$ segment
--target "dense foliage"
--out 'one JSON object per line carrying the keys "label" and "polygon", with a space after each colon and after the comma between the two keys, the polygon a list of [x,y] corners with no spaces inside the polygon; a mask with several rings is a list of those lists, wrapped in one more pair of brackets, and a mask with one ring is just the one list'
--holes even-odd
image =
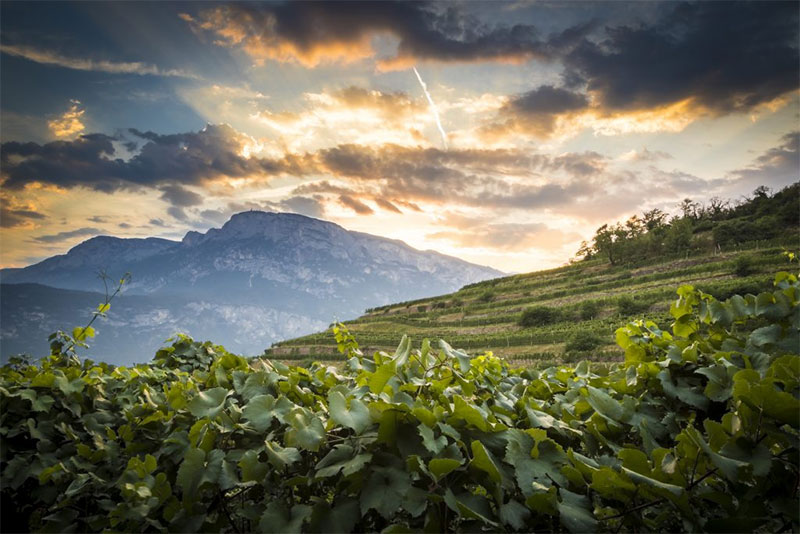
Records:
{"label": "dense foliage", "polygon": [[556,308],[552,308],[544,306],[535,306],[525,309],[522,313],[518,322],[519,325],[525,327],[538,326],[542,326],[558,322],[562,317],[560,310]]}
{"label": "dense foliage", "polygon": [[343,370],[315,364],[307,369],[261,360],[248,361],[219,347],[182,337],[159,352],[151,364],[121,369],[78,359],[61,345],[35,366],[18,358],[0,370],[2,531],[226,531],[230,532],[467,531],[797,531],[800,464],[800,286],[795,276],[780,272],[773,289],[756,295],[734,296],[723,302],[689,286],[682,286],[671,308],[672,332],[660,330],[654,322],[633,322],[615,333],[627,356],[624,364],[608,366],[588,363],[542,370],[512,369],[489,352],[473,358],[441,341],[437,349],[425,342],[415,351],[405,337],[395,353],[364,357],[349,332],[336,327],[337,342],[347,361]]}
{"label": "dense foliage", "polygon": [[703,249],[727,249],[745,242],[768,240],[781,237],[788,231],[800,232],[800,212],[797,208],[800,197],[800,181],[773,194],[764,186],[757,188],[750,197],[736,204],[713,197],[706,206],[686,198],[680,205],[680,215],[671,218],[664,212],[657,208],[632,217],[625,222],[612,225],[605,224],[596,231],[591,243],[584,242],[577,254],[583,258],[603,257],[613,265],[641,262],[644,258],[654,258],[666,254],[680,254]]}

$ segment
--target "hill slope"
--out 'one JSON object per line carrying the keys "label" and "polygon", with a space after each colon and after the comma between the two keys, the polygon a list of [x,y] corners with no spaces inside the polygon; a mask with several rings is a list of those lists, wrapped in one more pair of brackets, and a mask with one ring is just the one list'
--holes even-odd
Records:
{"label": "hill slope", "polygon": [[[473,353],[489,349],[510,360],[546,365],[556,361],[591,356],[595,359],[615,359],[623,355],[614,344],[613,331],[635,317],[644,316],[665,324],[669,322],[669,303],[675,299],[674,287],[683,284],[691,284],[720,298],[736,293],[756,292],[769,288],[775,271],[790,268],[780,246],[660,261],[636,267],[612,266],[599,259],[584,261],[561,268],[500,278],[466,286],[455,293],[375,308],[357,319],[344,323],[367,350],[390,350],[404,333],[418,340],[424,337],[447,339],[452,345]],[[333,335],[329,331],[278,343],[267,352],[268,357],[290,360],[315,359],[337,359]],[[598,341],[567,352],[567,344],[578,332],[593,334]],[[529,314],[530,327],[519,325],[524,310],[537,309]]]}

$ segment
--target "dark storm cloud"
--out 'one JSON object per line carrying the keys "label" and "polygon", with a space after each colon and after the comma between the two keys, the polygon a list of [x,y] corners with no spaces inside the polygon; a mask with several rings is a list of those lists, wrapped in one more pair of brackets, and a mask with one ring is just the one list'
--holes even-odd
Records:
{"label": "dark storm cloud", "polygon": [[548,115],[561,113],[585,108],[588,104],[588,100],[585,95],[549,85],[545,85],[511,99],[506,106],[507,113],[516,113],[526,115],[536,115],[541,114]]}
{"label": "dark storm cloud", "polygon": [[176,184],[200,184],[204,181],[227,177],[271,176],[290,169],[288,163],[256,158],[246,158],[240,155],[241,149],[250,139],[229,126],[224,125],[207,125],[202,131],[167,135],[129,130],[133,134],[145,141],[138,154],[127,160],[117,158],[113,142],[116,138],[101,134],[84,135],[73,141],[57,141],[45,144],[9,142],[0,145],[3,187],[14,190],[34,182],[51,184],[67,188],[81,186],[105,192],[149,186],[165,185],[164,193],[165,199],[189,205],[200,203],[189,191],[176,189]]}
{"label": "dark storm cloud", "polygon": [[795,2],[742,2],[654,3],[651,8],[659,14],[647,22],[622,22],[618,19],[584,21],[576,10],[566,17],[563,30],[545,34],[524,18],[514,25],[488,24],[474,17],[467,6],[403,2],[290,2],[278,4],[231,4],[203,10],[197,19],[184,15],[197,31],[215,32],[219,42],[240,47],[255,58],[299,62],[311,68],[322,61],[376,57],[370,39],[379,34],[391,34],[400,40],[392,57],[377,59],[379,67],[408,68],[417,61],[462,62],[521,62],[535,59],[563,64],[565,88],[545,85],[511,98],[504,111],[506,116],[517,114],[542,133],[552,128],[552,117],[589,106],[586,90],[597,96],[592,105],[600,111],[637,110],[661,106],[693,97],[696,104],[718,114],[748,110],[798,88],[800,57],[798,53],[798,10]]}
{"label": "dark storm cloud", "polygon": [[518,131],[524,131],[540,137],[545,137],[553,132],[557,119],[560,115],[578,111],[588,108],[589,101],[586,95],[550,85],[545,85],[522,94],[514,96],[497,112],[500,122],[489,125],[483,129],[488,134],[502,134],[511,130]]}
{"label": "dark storm cloud", "polygon": [[327,2],[289,2],[278,4],[229,4],[202,11],[197,19],[187,15],[182,16],[198,31],[210,31],[230,46],[240,46],[254,58],[298,62],[310,67],[327,60],[349,60],[372,56],[371,38],[380,34],[391,34],[399,40],[395,55],[378,61],[383,68],[405,68],[418,59],[446,62],[515,61],[552,57],[554,47],[563,47],[581,37],[586,30],[585,26],[575,27],[545,40],[532,24],[488,25],[455,6],[416,2],[346,2],[331,1]]}
{"label": "dark storm cloud", "polygon": [[32,238],[32,240],[42,243],[59,243],[73,238],[91,235],[94,236],[102,233],[102,230],[90,227],[86,227],[73,230],[61,232],[54,234],[45,235]]}
{"label": "dark storm cloud", "polygon": [[203,196],[177,185],[168,185],[160,188],[162,194],[160,198],[175,206],[184,207],[188,207],[203,204]]}
{"label": "dark storm cloud", "polygon": [[119,169],[119,163],[106,158],[114,153],[113,138],[102,134],[83,135],[74,141],[57,141],[41,145],[34,143],[7,142],[0,145],[0,160],[2,167],[3,188],[18,189],[33,181],[68,187],[83,185],[99,190],[113,190],[117,188]]}
{"label": "dark storm cloud", "polygon": [[796,2],[765,2],[710,2],[666,4],[664,15],[653,25],[606,27],[605,38],[594,41],[585,39],[562,59],[566,67],[565,79],[576,87],[583,86],[596,94],[600,108],[615,110],[652,108],[693,97],[699,105],[719,114],[746,110],[797,89],[800,76],[800,57],[798,53],[798,7]]}
{"label": "dark storm cloud", "polygon": [[25,208],[21,209],[9,207],[3,203],[0,207],[0,227],[5,228],[10,228],[18,226],[22,226],[28,224],[33,220],[39,220],[46,219],[45,215],[34,210]]}
{"label": "dark storm cloud", "polygon": [[180,207],[176,206],[171,206],[167,209],[167,213],[175,219],[179,221],[184,222],[188,221],[188,217],[184,209]]}

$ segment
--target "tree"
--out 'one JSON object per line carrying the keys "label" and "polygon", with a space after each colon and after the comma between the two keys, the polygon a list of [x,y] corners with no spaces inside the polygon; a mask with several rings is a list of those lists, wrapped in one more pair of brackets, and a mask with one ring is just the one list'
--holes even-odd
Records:
{"label": "tree", "polygon": [[679,204],[679,208],[684,218],[695,220],[699,219],[700,212],[701,206],[699,203],[695,202],[688,198],[686,198]]}
{"label": "tree", "polygon": [[656,231],[664,228],[667,223],[667,214],[655,207],[653,210],[643,212],[642,221],[647,231],[650,232]]}
{"label": "tree", "polygon": [[712,197],[709,201],[708,207],[704,211],[711,220],[717,221],[725,218],[730,207],[729,202],[723,200],[718,197]]}
{"label": "tree", "polygon": [[693,231],[692,221],[688,218],[673,219],[665,238],[665,246],[668,252],[681,252],[690,248]]}
{"label": "tree", "polygon": [[594,252],[593,247],[584,240],[581,244],[576,254],[576,258],[577,257],[585,259],[589,259],[593,256]]}
{"label": "tree", "polygon": [[605,224],[596,231],[593,241],[594,250],[600,255],[606,256],[611,264],[615,266],[617,259],[615,243],[616,238],[614,229],[607,224]]}

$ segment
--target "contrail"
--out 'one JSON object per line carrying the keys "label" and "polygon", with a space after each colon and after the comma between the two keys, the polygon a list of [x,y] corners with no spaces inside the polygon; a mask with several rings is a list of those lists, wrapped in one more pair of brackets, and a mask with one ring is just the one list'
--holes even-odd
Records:
{"label": "contrail", "polygon": [[428,101],[436,123],[442,138],[443,144],[446,151],[448,149],[447,140],[447,136],[442,126],[438,112],[435,104],[430,94],[427,89],[427,85],[425,84],[416,68],[412,67],[415,74],[425,94]]}

